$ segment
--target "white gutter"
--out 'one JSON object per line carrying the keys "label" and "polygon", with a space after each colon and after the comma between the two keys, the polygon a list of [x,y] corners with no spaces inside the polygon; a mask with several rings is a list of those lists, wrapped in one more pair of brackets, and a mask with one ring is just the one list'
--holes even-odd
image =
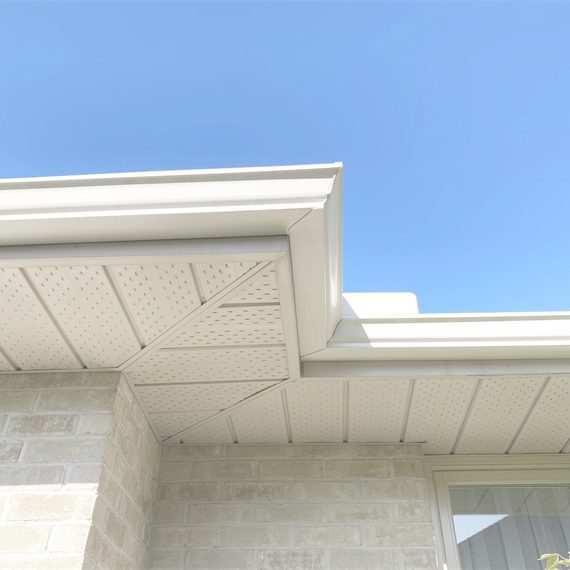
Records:
{"label": "white gutter", "polygon": [[[22,239],[13,235],[12,228],[19,237],[21,227],[29,227],[31,234],[26,239],[27,243],[43,243],[54,238],[52,233],[42,233],[42,228],[48,228],[47,221],[58,221],[61,226],[78,219],[82,221],[99,219],[156,216],[162,216],[262,212],[286,210],[301,211],[322,208],[332,190],[334,179],[340,168],[340,164],[299,167],[185,171],[16,179],[0,180],[0,241],[2,245],[23,243]],[[102,236],[93,236],[85,226],[78,226],[75,241],[99,241]],[[132,239],[141,239],[149,236],[141,236],[133,229]],[[175,229],[163,229],[176,234]]]}
{"label": "white gutter", "polygon": [[412,314],[392,315],[381,318],[365,318],[354,316],[344,316],[325,349],[304,359],[308,361],[437,360],[495,359],[533,359],[570,358],[570,312],[547,312],[543,313],[478,313],[456,314]]}

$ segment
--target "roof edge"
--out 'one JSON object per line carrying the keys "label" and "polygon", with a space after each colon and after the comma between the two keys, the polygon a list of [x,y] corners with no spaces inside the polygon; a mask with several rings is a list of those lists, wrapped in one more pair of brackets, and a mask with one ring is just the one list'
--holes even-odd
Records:
{"label": "roof edge", "polygon": [[95,186],[103,184],[128,184],[178,182],[249,180],[292,179],[301,178],[319,178],[333,176],[344,166],[340,162],[313,164],[277,166],[174,170],[106,173],[36,177],[0,178],[0,190],[5,190],[27,188],[47,188],[77,186]]}

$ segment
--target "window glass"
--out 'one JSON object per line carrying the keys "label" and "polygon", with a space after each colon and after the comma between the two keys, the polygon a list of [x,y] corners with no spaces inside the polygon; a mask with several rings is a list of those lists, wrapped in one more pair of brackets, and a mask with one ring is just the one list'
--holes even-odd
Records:
{"label": "window glass", "polygon": [[454,526],[462,570],[513,570],[540,569],[545,566],[536,560],[541,554],[555,552],[566,556],[570,548],[570,486],[450,486],[450,492]]}

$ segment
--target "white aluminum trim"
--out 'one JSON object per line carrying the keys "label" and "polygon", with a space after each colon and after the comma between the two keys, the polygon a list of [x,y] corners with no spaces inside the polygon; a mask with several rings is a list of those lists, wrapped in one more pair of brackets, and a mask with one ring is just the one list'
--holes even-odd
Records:
{"label": "white aluminum trim", "polygon": [[554,359],[548,360],[531,359],[527,360],[466,360],[462,361],[444,360],[395,361],[391,360],[381,361],[368,360],[364,361],[305,361],[302,365],[302,378],[318,380],[327,379],[364,378],[428,376],[483,376],[506,375],[535,374],[565,374],[570,373],[570,359]]}
{"label": "white aluminum trim", "polygon": [[24,220],[44,218],[60,218],[135,215],[139,213],[177,212],[186,213],[296,208],[301,207],[320,207],[332,189],[332,182],[342,166],[335,165],[318,165],[301,169],[296,168],[207,171],[160,172],[143,174],[103,175],[98,176],[0,180],[0,220]]}
{"label": "white aluminum trim", "polygon": [[187,239],[105,242],[7,246],[0,247],[0,267],[29,267],[63,265],[109,265],[164,263],[183,263],[249,261],[267,261],[277,259],[289,251],[289,243],[286,236],[264,236],[254,237]]}
{"label": "white aluminum trim", "polygon": [[520,484],[527,483],[546,484],[563,482],[570,485],[570,455],[550,454],[541,455],[523,454],[513,455],[426,456],[424,460],[433,520],[438,558],[438,568],[442,570],[459,570],[460,566],[451,509],[448,486],[452,484]]}
{"label": "white aluminum trim", "polygon": [[277,279],[280,303],[281,317],[281,322],[287,350],[287,362],[289,373],[289,378],[299,379],[301,374],[300,365],[300,355],[298,331],[295,308],[295,301],[291,270],[290,260],[289,256],[283,256],[276,264]]}

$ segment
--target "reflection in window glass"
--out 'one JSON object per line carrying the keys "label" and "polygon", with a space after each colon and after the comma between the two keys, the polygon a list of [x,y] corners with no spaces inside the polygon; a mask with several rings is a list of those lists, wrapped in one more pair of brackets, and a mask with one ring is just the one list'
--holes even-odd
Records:
{"label": "reflection in window glass", "polygon": [[536,560],[542,554],[555,551],[565,556],[570,548],[570,487],[566,486],[457,486],[451,486],[450,490],[453,518],[462,570],[541,570],[544,565]]}

